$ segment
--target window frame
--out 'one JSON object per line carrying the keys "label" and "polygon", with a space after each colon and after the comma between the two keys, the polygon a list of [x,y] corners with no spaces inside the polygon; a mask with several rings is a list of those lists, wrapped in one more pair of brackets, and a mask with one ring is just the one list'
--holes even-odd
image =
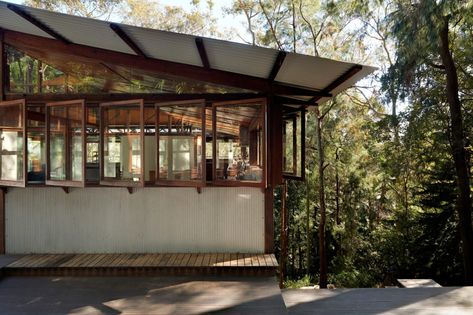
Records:
{"label": "window frame", "polygon": [[[285,153],[283,149],[282,154],[282,172],[283,178],[296,180],[303,181],[305,180],[305,114],[306,110],[304,106],[299,108],[289,108],[292,110],[288,113],[284,112],[284,107],[282,117],[283,126],[282,131],[283,135],[282,139],[283,143],[282,147],[284,148],[284,142],[285,122],[291,120],[292,120],[293,124],[293,137],[292,141],[293,149],[293,166],[294,170],[293,173],[285,172],[284,165],[285,167]],[[301,162],[301,175],[297,175],[297,163],[298,165],[297,156],[297,117],[300,112],[301,126],[301,153]]]}
{"label": "window frame", "polygon": [[[267,151],[267,123],[268,119],[267,108],[267,98],[254,98],[252,99],[234,100],[230,101],[214,102],[212,105],[212,181],[213,185],[218,186],[247,187],[255,187],[266,188],[267,184]],[[263,131],[262,140],[262,177],[260,182],[256,182],[236,180],[220,180],[216,178],[217,144],[217,108],[223,106],[236,106],[253,104],[262,106],[263,115],[262,120],[262,133]]]}
{"label": "window frame", "polygon": [[[156,115],[155,126],[156,149],[155,152],[156,173],[155,184],[159,186],[205,187],[206,185],[206,146],[205,142],[206,126],[206,99],[197,99],[195,100],[176,101],[168,102],[160,102],[155,104]],[[195,181],[189,180],[174,180],[160,179],[159,176],[159,136],[160,107],[181,106],[196,107],[200,105],[201,109],[201,125],[202,123],[201,134],[202,141],[201,148],[201,158],[202,178],[200,181],[196,180]]]}
{"label": "window frame", "polygon": [[9,187],[19,187],[23,188],[26,187],[27,181],[27,156],[26,158],[27,150],[27,121],[26,100],[24,99],[17,99],[19,100],[5,101],[0,101],[0,107],[7,106],[18,105],[22,105],[22,128],[12,128],[12,129],[20,131],[23,133],[23,150],[22,148],[23,153],[22,157],[23,161],[23,180],[0,180],[0,186]]}
{"label": "window frame", "polygon": [[[56,102],[47,102],[45,106],[45,130],[46,152],[46,164],[45,185],[49,186],[70,187],[85,187],[86,179],[86,141],[85,118],[86,120],[86,108],[84,99],[77,100],[73,100]],[[50,119],[49,108],[62,106],[67,108],[68,105],[81,105],[82,111],[81,131],[82,145],[82,180],[78,181],[69,179],[63,180],[50,180],[50,173],[51,160],[50,153]],[[70,159],[70,147],[66,145],[66,161]],[[71,178],[70,169],[66,167],[66,178]],[[67,161],[66,166],[69,164]]]}
{"label": "window frame", "polygon": [[[130,188],[137,187],[145,187],[145,163],[144,159],[145,155],[144,112],[144,99],[133,99],[129,100],[108,102],[103,102],[99,104],[100,116],[100,147],[99,151],[100,155],[99,167],[100,171],[100,178],[99,185],[106,186],[126,187]],[[104,109],[108,108],[112,108],[115,106],[138,106],[140,113],[140,136],[139,134],[140,142],[140,181],[106,179],[104,176],[104,148],[105,132]]]}

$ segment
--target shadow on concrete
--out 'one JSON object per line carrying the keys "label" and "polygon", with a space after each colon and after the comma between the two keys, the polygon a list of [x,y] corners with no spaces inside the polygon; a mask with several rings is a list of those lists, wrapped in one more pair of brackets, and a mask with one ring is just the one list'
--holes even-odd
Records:
{"label": "shadow on concrete", "polygon": [[97,277],[91,278],[75,277],[71,278],[35,277],[8,277],[0,281],[0,313],[5,315],[32,314],[38,315],[47,314],[111,314],[251,314],[287,314],[286,309],[275,277],[226,277],[211,276],[173,277]]}

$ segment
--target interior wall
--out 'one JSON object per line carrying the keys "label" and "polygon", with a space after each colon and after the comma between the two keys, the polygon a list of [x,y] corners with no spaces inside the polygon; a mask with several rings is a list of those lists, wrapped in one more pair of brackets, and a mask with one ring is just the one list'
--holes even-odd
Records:
{"label": "interior wall", "polygon": [[61,188],[48,187],[44,188],[11,188],[6,195],[6,252],[10,254],[41,253],[141,253],[164,252],[241,252],[260,253],[264,251],[264,194],[260,188],[240,187],[213,187],[203,188],[200,195],[195,188],[138,188],[132,195],[124,188],[72,188],[67,195]]}

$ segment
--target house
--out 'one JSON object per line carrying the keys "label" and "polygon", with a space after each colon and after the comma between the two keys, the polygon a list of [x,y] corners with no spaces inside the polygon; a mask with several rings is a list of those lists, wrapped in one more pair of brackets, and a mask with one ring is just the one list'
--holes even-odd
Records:
{"label": "house", "polygon": [[285,178],[304,178],[305,108],[325,102],[373,71],[372,67],[224,41],[119,24],[62,14],[0,2],[0,46],[1,50],[0,75],[0,254],[128,253],[273,253],[274,236],[273,191]]}

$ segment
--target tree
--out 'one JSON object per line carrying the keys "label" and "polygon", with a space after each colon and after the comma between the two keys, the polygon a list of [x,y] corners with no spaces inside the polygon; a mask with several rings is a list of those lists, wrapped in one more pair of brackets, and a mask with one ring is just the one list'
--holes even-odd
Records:
{"label": "tree", "polygon": [[[398,61],[392,68],[393,73],[402,78],[406,87],[412,87],[412,83],[421,78],[416,76],[416,72],[427,66],[443,70],[446,79],[445,98],[449,109],[450,121],[451,153],[455,165],[457,186],[458,190],[457,209],[459,220],[459,231],[461,236],[464,262],[465,284],[473,284],[473,230],[471,218],[472,211],[469,170],[466,148],[466,141],[463,123],[463,115],[462,104],[459,94],[459,88],[457,68],[452,51],[453,43],[451,37],[462,30],[458,28],[459,23],[469,23],[469,19],[463,19],[463,14],[471,14],[472,10],[471,3],[466,2],[423,0],[413,4],[409,1],[397,1],[397,10],[393,13],[392,18],[396,23],[393,29],[397,42],[397,53],[399,57]],[[411,94],[416,92],[410,89]]]}
{"label": "tree", "polygon": [[24,3],[25,5],[48,10],[91,18],[97,18],[105,20],[109,20],[117,10],[122,0],[26,0]]}

